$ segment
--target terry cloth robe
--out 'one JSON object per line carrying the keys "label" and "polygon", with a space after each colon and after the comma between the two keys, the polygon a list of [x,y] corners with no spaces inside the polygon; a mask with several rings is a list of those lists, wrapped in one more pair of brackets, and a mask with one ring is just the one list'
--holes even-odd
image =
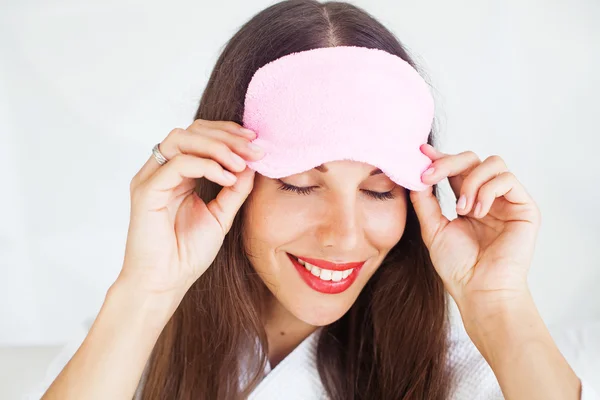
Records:
{"label": "terry cloth robe", "polygon": [[[328,399],[320,379],[316,365],[316,345],[321,328],[312,334],[306,339],[273,369],[267,365],[265,377],[253,392],[249,399],[254,400],[275,400],[284,399],[289,400]],[[504,399],[496,378],[492,370],[468,336],[463,326],[452,326],[449,333],[450,341],[448,361],[453,373],[452,386],[450,400],[497,400]],[[588,382],[582,380],[582,394],[580,400],[600,400],[600,398]]]}
{"label": "terry cloth robe", "polygon": [[[327,399],[316,366],[316,343],[322,329],[318,329],[301,343],[273,369],[267,364],[264,372],[265,376],[250,396],[250,400],[310,400]],[[494,373],[468,336],[462,324],[452,324],[449,333],[450,342],[448,362],[452,371],[452,387],[449,399],[454,400],[497,400],[504,399]],[[87,329],[81,331],[78,338],[64,347],[62,352],[55,358],[48,369],[45,380],[39,386],[27,399],[39,399],[75,352],[87,334]],[[598,385],[592,388],[591,384],[599,385],[600,383],[584,379],[580,376],[582,383],[582,392],[580,400],[600,400]],[[144,370],[135,398],[139,400],[146,374]],[[247,378],[241,376],[240,384]]]}

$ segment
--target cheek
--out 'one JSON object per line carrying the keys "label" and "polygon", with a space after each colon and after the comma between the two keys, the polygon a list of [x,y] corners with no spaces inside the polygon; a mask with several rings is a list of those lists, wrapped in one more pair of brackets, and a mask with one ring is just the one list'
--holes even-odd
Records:
{"label": "cheek", "polygon": [[375,204],[366,211],[368,216],[365,220],[365,231],[369,238],[371,243],[382,250],[393,247],[401,238],[404,232],[406,223],[406,202],[402,201],[394,201],[389,204]]}
{"label": "cheek", "polygon": [[[267,187],[260,185],[251,195],[251,204],[247,212],[248,218],[246,225],[249,237],[253,238],[254,246],[269,251],[299,239],[306,234],[311,234],[311,229],[321,223],[324,213],[317,210],[325,210],[329,206],[323,201],[315,197],[299,195],[291,195],[278,193]],[[395,200],[385,201],[366,200],[362,205],[364,216],[362,228],[372,244],[381,249],[393,247],[401,238],[405,229],[407,204],[403,197]]]}
{"label": "cheek", "polygon": [[248,198],[246,206],[243,237],[248,254],[257,272],[268,274],[272,277],[278,275],[281,262],[280,258],[284,256],[280,249],[306,235],[306,231],[310,225],[310,220],[314,217],[310,211],[311,208],[306,206],[306,199],[301,196],[295,196],[278,193],[268,181],[262,177],[255,181],[255,186]]}
{"label": "cheek", "polygon": [[310,219],[315,217],[311,216],[310,207],[306,207],[306,202],[295,199],[291,202],[289,198],[264,195],[259,195],[254,197],[247,213],[248,217],[246,225],[249,234],[264,246],[272,248],[276,248],[301,236],[304,230],[309,224]]}

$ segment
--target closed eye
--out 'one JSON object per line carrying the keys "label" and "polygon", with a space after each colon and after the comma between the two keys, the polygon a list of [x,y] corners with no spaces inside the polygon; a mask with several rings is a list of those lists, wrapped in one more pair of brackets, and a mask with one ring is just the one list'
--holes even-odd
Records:
{"label": "closed eye", "polygon": [[[301,187],[296,186],[288,184],[280,180],[278,180],[280,183],[279,190],[294,192],[303,195],[307,195],[314,191],[317,186]],[[361,190],[366,194],[371,197],[378,200],[385,200],[392,199],[395,197],[391,190],[387,192],[379,192],[367,190]]]}

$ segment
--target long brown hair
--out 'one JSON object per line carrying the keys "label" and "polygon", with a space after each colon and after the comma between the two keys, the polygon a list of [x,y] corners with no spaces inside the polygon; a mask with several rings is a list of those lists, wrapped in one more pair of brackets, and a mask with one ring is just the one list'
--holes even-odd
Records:
{"label": "long brown hair", "polygon": [[[323,328],[317,348],[317,365],[322,382],[331,399],[444,399],[448,394],[450,379],[447,364],[447,344],[448,313],[444,287],[431,262],[428,251],[421,238],[419,223],[409,198],[405,233],[369,281],[350,310],[337,321]],[[267,361],[268,344],[262,321],[268,290],[251,265],[242,239],[244,206],[242,206],[212,265],[190,289],[160,336],[149,360],[147,378],[143,388],[143,399],[245,399],[260,380]],[[227,43],[215,66],[199,104],[195,119],[231,120],[241,124],[246,89],[255,71],[267,63],[290,53],[317,48],[348,45],[381,49],[402,58],[417,69],[404,47],[394,35],[364,10],[344,2],[320,2],[312,0],[289,0],[272,5],[253,17]],[[197,185],[197,194],[206,202],[215,198],[222,187],[202,178]],[[240,388],[240,374],[249,370],[251,374],[246,388]],[[256,351],[256,339],[266,349],[265,353]],[[433,145],[434,132],[433,128],[427,141]]]}

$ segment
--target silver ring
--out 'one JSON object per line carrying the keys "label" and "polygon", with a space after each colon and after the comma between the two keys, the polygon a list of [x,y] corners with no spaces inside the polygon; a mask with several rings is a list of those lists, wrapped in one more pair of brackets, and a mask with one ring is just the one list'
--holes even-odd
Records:
{"label": "silver ring", "polygon": [[164,165],[169,160],[160,152],[159,148],[159,144],[161,143],[157,143],[154,147],[153,146],[152,153],[154,157],[159,164],[160,165]]}

